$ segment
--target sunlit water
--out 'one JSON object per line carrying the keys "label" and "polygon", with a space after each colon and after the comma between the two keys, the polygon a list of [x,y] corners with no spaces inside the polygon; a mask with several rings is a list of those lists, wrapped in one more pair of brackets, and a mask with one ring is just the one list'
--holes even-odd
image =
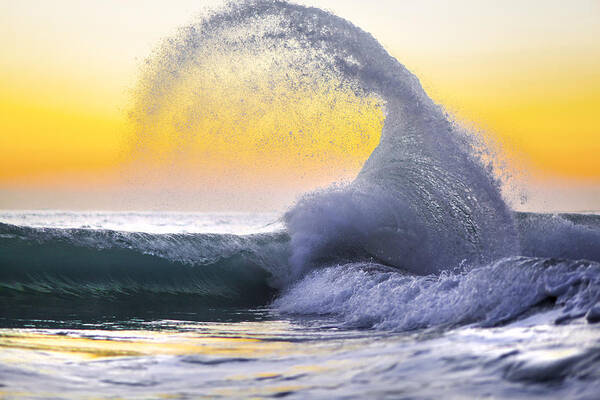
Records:
{"label": "sunlit water", "polygon": [[67,211],[45,210],[28,211],[6,210],[0,210],[0,222],[15,225],[46,228],[69,228],[102,229],[121,231],[157,233],[194,233],[245,234],[274,231],[282,228],[280,215],[275,213],[216,212],[212,213],[184,212],[157,212],[139,211],[117,212],[95,211]]}
{"label": "sunlit water", "polygon": [[[594,398],[598,392],[597,360],[599,328],[581,322],[559,327],[527,319],[507,327],[485,329],[469,327],[436,331],[419,331],[399,334],[337,329],[326,321],[297,320],[280,317],[264,311],[243,312],[239,322],[193,322],[185,319],[149,321],[136,320],[84,325],[77,328],[52,328],[4,329],[0,332],[2,349],[1,356],[2,395],[9,398],[154,398],[229,397],[273,397],[424,398],[452,398],[519,397]],[[578,379],[589,380],[587,385],[576,384]]]}
{"label": "sunlit water", "polygon": [[[600,326],[580,317],[556,324],[563,311],[549,303],[538,304],[504,323],[483,327],[481,323],[444,323],[418,329],[375,329],[353,324],[343,310],[329,314],[285,313],[286,298],[296,295],[293,290],[259,307],[204,305],[185,307],[169,300],[170,309],[148,306],[134,307],[127,301],[97,308],[99,302],[112,303],[110,299],[97,298],[91,309],[85,299],[62,294],[57,306],[44,296],[45,304],[27,303],[43,311],[28,309],[0,315],[0,394],[1,398],[36,399],[160,398],[271,397],[307,398],[596,398],[600,387]],[[110,221],[109,227],[129,218],[138,226],[157,227],[162,232],[181,231],[181,219],[199,219],[194,229],[204,233],[223,228],[224,216],[168,213],[44,213],[12,212],[3,214],[2,222],[30,221],[37,226],[74,227]],[[231,227],[245,225],[245,231],[260,230],[278,218],[266,214],[250,216],[238,214],[227,224]],[[401,301],[390,292],[392,301]],[[366,290],[357,283],[356,291]],[[204,221],[215,220],[213,227]],[[448,301],[458,301],[448,294]],[[365,300],[364,307],[374,307]],[[333,293],[341,287],[331,287]]]}

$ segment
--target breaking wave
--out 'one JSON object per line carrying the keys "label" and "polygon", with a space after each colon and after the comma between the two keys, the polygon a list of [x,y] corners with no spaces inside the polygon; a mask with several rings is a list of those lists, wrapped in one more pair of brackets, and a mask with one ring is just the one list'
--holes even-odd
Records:
{"label": "breaking wave", "polygon": [[[558,321],[584,316],[591,322],[600,319],[600,231],[593,216],[582,222],[575,217],[512,213],[502,199],[497,181],[478,139],[461,129],[427,96],[416,77],[386,52],[372,36],[343,19],[323,11],[279,1],[258,0],[233,4],[182,30],[155,53],[144,76],[136,119],[151,126],[152,116],[173,99],[169,95],[192,65],[202,65],[205,56],[215,53],[255,58],[266,72],[277,70],[275,76],[306,81],[334,81],[359,96],[377,96],[385,106],[385,121],[380,142],[352,183],[306,194],[284,216],[286,232],[245,236],[198,234],[149,234],[94,230],[26,228],[0,224],[0,295],[7,308],[24,298],[54,297],[143,299],[153,296],[160,301],[187,296],[202,300],[198,304],[269,304],[276,292],[280,293],[272,304],[283,313],[336,315],[347,325],[399,330],[477,322],[485,326],[507,322],[532,310],[549,305],[559,310]],[[197,117],[192,100],[187,121],[180,121],[183,127]]]}
{"label": "breaking wave", "polygon": [[155,296],[166,302],[168,296],[186,296],[195,298],[197,304],[250,306],[263,304],[271,298],[278,283],[277,276],[285,275],[285,267],[280,261],[286,259],[288,239],[286,233],[261,234],[244,236],[207,234],[157,234],[122,232],[101,230],[31,228],[0,224],[0,297],[6,302],[11,299],[15,301],[33,297],[61,297],[94,298],[107,301]]}
{"label": "breaking wave", "polygon": [[588,261],[577,261],[522,257],[510,257],[501,259],[490,264],[465,271],[455,271],[422,277],[402,273],[377,264],[346,264],[312,272],[294,285],[275,301],[275,305],[284,312],[295,314],[311,314],[334,315],[340,317],[346,326],[392,330],[409,330],[439,326],[475,323],[481,326],[492,326],[508,322],[533,310],[548,311],[549,307],[556,309],[549,319],[558,322],[585,316],[592,322],[600,320],[600,264]]}

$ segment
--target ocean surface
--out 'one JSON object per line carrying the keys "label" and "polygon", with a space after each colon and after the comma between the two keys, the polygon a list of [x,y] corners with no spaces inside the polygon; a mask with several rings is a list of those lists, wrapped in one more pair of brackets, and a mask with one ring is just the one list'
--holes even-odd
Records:
{"label": "ocean surface", "polygon": [[[301,94],[331,83],[358,96],[376,96],[384,106],[385,122],[379,143],[352,182],[304,194],[282,214],[235,213],[0,211],[0,397],[13,399],[186,398],[369,398],[386,399],[492,398],[599,399],[600,384],[600,217],[596,214],[543,214],[514,212],[501,197],[501,171],[494,154],[477,135],[464,129],[426,95],[417,78],[365,31],[327,12],[274,0],[234,2],[179,30],[175,36],[164,41],[146,62],[133,115],[142,127],[151,127],[165,109],[182,108],[173,121],[183,144],[197,122],[209,117],[193,100],[181,105],[173,91],[189,83],[192,71],[204,71],[209,77],[216,65],[206,64],[214,55],[236,60],[249,57],[265,87],[289,86]],[[150,128],[138,139],[152,141]]]}
{"label": "ocean surface", "polygon": [[[419,276],[371,261],[324,265],[283,289],[275,289],[276,268],[286,268],[291,238],[284,232],[276,214],[122,212],[6,211],[0,213],[0,397],[10,399],[40,399],[274,397],[307,398],[596,398],[600,390],[600,323],[600,268],[597,241],[589,248],[588,259],[575,261],[557,255],[508,257],[474,268],[460,268],[438,274]],[[520,213],[516,217],[524,236],[536,228],[537,236],[552,236],[566,230],[569,235],[600,235],[599,215],[549,215]],[[523,238],[528,245],[542,238]]]}

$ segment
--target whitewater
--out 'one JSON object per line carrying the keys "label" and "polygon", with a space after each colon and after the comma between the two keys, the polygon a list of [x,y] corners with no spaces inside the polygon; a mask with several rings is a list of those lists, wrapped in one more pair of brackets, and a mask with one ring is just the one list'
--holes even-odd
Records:
{"label": "whitewater", "polygon": [[384,103],[385,121],[380,142],[353,181],[305,194],[282,215],[251,213],[0,211],[0,395],[7,398],[195,398],[199,397],[384,398],[596,398],[600,390],[600,218],[597,214],[547,214],[513,212],[502,198],[494,155],[479,138],[453,122],[444,109],[429,98],[414,75],[387,53],[371,35],[327,12],[279,1],[253,1],[230,5],[179,31],[153,54],[142,77],[134,117],[144,125],[172,101],[171,95],[191,66],[199,66],[214,53],[256,58],[266,70],[283,68],[285,78],[334,82],[360,96],[376,96]]}

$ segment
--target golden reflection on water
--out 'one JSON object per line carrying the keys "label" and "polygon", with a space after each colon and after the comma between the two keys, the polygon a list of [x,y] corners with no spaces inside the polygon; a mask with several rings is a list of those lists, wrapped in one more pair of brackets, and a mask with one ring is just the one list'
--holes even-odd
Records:
{"label": "golden reflection on water", "polygon": [[[272,340],[267,341],[254,338],[223,336],[213,336],[209,334],[200,335],[196,333],[137,331],[121,331],[103,332],[101,336],[96,336],[92,333],[70,331],[68,335],[61,331],[53,332],[49,330],[41,333],[24,330],[15,330],[5,329],[0,331],[0,347],[7,349],[14,349],[40,351],[72,356],[84,359],[92,359],[112,357],[166,355],[198,355],[252,357],[270,355],[277,353],[289,353],[292,349],[292,343]],[[0,357],[4,362],[7,354],[3,352]]]}
{"label": "golden reflection on water", "polygon": [[[194,394],[194,398],[234,397],[255,398],[281,396],[291,393],[310,393],[314,390],[337,390],[340,382],[346,382],[357,376],[376,374],[383,376],[405,360],[435,367],[439,360],[481,357],[512,368],[518,376],[535,376],[577,359],[597,343],[597,329],[584,323],[562,326],[530,324],[483,329],[471,327],[448,331],[441,335],[378,335],[371,331],[367,336],[354,331],[303,328],[286,321],[272,321],[229,323],[199,323],[172,321],[159,321],[145,325],[139,330],[29,329],[0,329],[0,364],[9,374],[14,373],[12,387],[0,388],[0,399],[42,399],[51,398],[82,399],[117,398],[117,394],[128,399],[179,398],[177,391]],[[410,370],[400,368],[397,376],[412,376]],[[97,393],[87,393],[91,386]]]}
{"label": "golden reflection on water", "polygon": [[[266,365],[256,370],[245,370],[223,375],[222,380],[230,384],[214,387],[207,391],[206,396],[245,397],[259,397],[300,390],[306,387],[295,383],[287,385],[283,382],[305,375],[318,374],[342,368],[353,368],[349,360],[331,360],[316,365],[314,355],[335,351],[338,346],[331,341],[331,345],[318,341],[288,340],[294,331],[286,321],[248,322],[232,324],[198,324],[172,323],[178,329],[157,331],[147,330],[88,330],[44,329],[0,329],[0,365],[14,365],[23,371],[59,378],[65,371],[60,367],[75,363],[83,367],[89,362],[130,357],[194,355],[204,356],[208,359],[231,358],[279,359],[289,357],[300,358],[292,365],[286,365],[274,370]],[[45,398],[52,397],[86,399],[97,399],[101,397],[79,393],[62,393],[17,391],[13,390],[0,390],[0,398]],[[178,394],[152,393],[153,398],[178,398]],[[244,382],[262,382],[248,387]],[[239,382],[243,387],[237,387],[235,382]]]}

